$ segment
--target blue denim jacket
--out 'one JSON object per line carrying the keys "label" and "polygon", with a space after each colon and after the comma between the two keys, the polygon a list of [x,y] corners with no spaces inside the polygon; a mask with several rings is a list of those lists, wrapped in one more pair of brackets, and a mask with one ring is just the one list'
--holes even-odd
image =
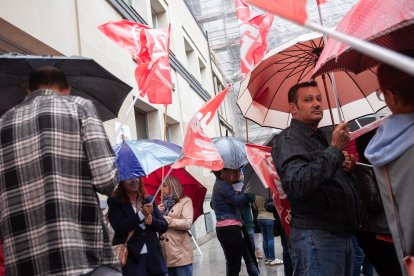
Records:
{"label": "blue denim jacket", "polygon": [[217,179],[215,183],[213,188],[212,199],[212,206],[215,212],[217,221],[220,221],[226,219],[232,219],[241,220],[240,212],[238,211],[237,207],[241,207],[247,203],[247,196],[242,192],[236,192],[230,184],[221,179]]}

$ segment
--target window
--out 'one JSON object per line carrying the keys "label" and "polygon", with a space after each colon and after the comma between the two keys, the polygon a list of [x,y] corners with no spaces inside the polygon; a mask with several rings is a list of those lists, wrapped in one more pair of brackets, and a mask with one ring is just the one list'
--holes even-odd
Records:
{"label": "window", "polygon": [[187,60],[188,67],[188,71],[192,73],[194,76],[194,74],[196,67],[196,55],[193,48],[189,42],[184,37],[184,43]]}
{"label": "window", "polygon": [[200,78],[201,82],[204,87],[207,87],[208,83],[208,77],[207,73],[206,66],[203,61],[199,58],[198,60],[200,73]]}
{"label": "window", "polygon": [[168,29],[169,22],[168,21],[167,11],[161,3],[161,0],[151,0],[151,10],[152,24],[153,28],[159,28]]}
{"label": "window", "polygon": [[139,109],[135,108],[135,119],[136,129],[137,139],[146,139],[148,138],[147,127],[147,117],[145,112]]}

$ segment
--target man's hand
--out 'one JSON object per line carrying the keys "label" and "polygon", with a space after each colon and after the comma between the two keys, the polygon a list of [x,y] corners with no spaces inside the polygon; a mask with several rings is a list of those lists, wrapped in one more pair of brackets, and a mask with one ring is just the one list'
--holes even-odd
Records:
{"label": "man's hand", "polygon": [[348,152],[344,151],[343,152],[345,158],[344,161],[342,165],[342,167],[345,172],[349,172],[353,170],[355,166],[355,158],[353,154],[349,154]]}
{"label": "man's hand", "polygon": [[152,214],[153,210],[153,204],[151,203],[146,203],[148,204],[144,204],[142,208],[142,212],[145,217],[147,217]]}
{"label": "man's hand", "polygon": [[346,123],[342,123],[342,124],[337,125],[333,132],[332,136],[332,140],[331,145],[337,148],[342,151],[343,150],[347,147],[350,141],[349,128],[348,128]]}

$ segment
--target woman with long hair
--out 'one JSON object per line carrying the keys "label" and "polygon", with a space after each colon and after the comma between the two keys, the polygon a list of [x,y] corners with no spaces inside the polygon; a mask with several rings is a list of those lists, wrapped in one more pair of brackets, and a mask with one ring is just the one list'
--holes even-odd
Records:
{"label": "woman with long hair", "polygon": [[167,264],[169,276],[192,276],[192,270],[193,254],[190,229],[193,221],[193,207],[192,200],[184,194],[182,186],[177,178],[173,176],[169,176],[165,181],[162,188],[162,202],[159,206],[159,208],[168,223],[168,229],[164,235],[161,243],[165,259]]}
{"label": "woman with long hair", "polygon": [[157,206],[150,203],[152,198],[147,196],[141,178],[134,178],[121,181],[111,197],[107,199],[109,208],[108,213],[109,221],[114,231],[113,245],[123,244],[127,239],[128,235],[132,235],[127,244],[129,254],[127,262],[123,269],[123,275],[138,275],[142,276],[151,275],[167,275],[167,269],[161,248],[157,233],[161,234],[166,231],[168,226],[167,222],[161,214]]}

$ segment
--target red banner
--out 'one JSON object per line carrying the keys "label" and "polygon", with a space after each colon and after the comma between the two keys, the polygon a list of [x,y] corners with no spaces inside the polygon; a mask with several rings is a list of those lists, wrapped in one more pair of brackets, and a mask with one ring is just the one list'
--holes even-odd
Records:
{"label": "red banner", "polygon": [[263,9],[287,19],[291,20],[300,24],[304,25],[307,20],[306,4],[307,0],[249,0],[245,1],[262,9]]}
{"label": "red banner", "polygon": [[187,129],[186,136],[184,141],[182,157],[175,163],[171,167],[175,169],[184,167],[190,165],[198,166],[210,169],[215,171],[223,169],[224,163],[213,142],[204,132],[204,130],[214,116],[217,110],[227,93],[231,85],[228,85],[225,89],[218,94],[212,99],[205,103],[197,113],[190,121]]}
{"label": "red banner", "polygon": [[246,144],[246,151],[247,157],[254,170],[265,187],[270,189],[273,195],[273,199],[284,229],[288,236],[290,235],[290,231],[291,209],[287,196],[284,192],[271,155],[271,147],[255,145],[253,144]]}
{"label": "red banner", "polygon": [[264,56],[267,51],[267,35],[273,22],[274,16],[271,14],[264,14],[251,18],[250,8],[241,0],[236,0],[236,15],[237,15],[240,27],[240,48],[241,70],[243,74],[249,73],[253,68]]}
{"label": "red banner", "polygon": [[109,22],[98,27],[102,32],[121,47],[130,52],[130,53],[136,61],[138,65],[135,74],[138,86],[141,92],[140,95],[145,97],[146,93],[150,103],[159,104],[172,104],[172,90],[169,60],[169,31],[161,29],[153,29],[145,25],[126,20],[122,20],[115,22]]}

